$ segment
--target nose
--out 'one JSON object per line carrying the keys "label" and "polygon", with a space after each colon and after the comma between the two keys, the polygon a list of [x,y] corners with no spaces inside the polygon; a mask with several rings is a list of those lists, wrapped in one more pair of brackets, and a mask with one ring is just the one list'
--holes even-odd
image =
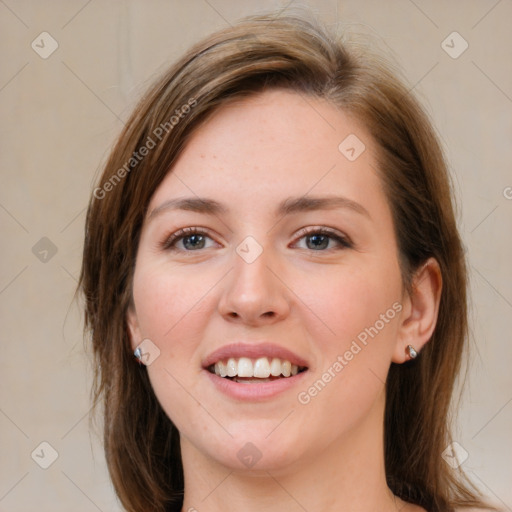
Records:
{"label": "nose", "polygon": [[290,297],[289,291],[279,274],[279,268],[275,260],[271,256],[271,249],[266,249],[259,255],[257,259],[249,263],[236,253],[234,255],[234,268],[229,274],[219,302],[218,309],[221,315],[230,322],[237,322],[252,326],[272,324],[283,319],[288,315],[290,307],[289,301]]}

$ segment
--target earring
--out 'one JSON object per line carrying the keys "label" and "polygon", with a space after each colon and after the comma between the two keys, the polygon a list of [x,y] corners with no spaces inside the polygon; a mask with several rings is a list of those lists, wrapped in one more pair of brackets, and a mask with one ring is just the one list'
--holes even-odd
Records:
{"label": "earring", "polygon": [[418,354],[417,352],[412,345],[408,345],[406,349],[406,351],[412,360],[416,358]]}
{"label": "earring", "polygon": [[144,365],[144,364],[142,360],[142,351],[140,346],[136,348],[134,352],[134,355],[137,360],[137,361],[140,366]]}

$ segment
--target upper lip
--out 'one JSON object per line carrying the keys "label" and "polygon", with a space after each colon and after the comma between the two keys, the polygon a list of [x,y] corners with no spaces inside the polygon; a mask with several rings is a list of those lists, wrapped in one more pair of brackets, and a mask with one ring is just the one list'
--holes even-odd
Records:
{"label": "upper lip", "polygon": [[275,357],[283,360],[287,360],[300,367],[309,367],[308,362],[290,350],[275,344],[269,342],[257,343],[249,343],[239,342],[223,346],[209,354],[203,361],[203,368],[207,368],[219,361],[231,358],[236,358],[245,357],[255,359],[262,357],[267,357],[271,358]]}

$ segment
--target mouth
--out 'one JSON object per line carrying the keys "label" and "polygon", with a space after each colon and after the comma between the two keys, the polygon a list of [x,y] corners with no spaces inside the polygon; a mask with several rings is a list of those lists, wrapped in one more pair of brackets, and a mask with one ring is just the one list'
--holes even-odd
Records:
{"label": "mouth", "polygon": [[204,373],[217,390],[233,399],[244,402],[248,401],[262,401],[270,399],[295,387],[303,380],[310,367],[310,363],[292,351],[276,344],[268,342],[258,343],[239,342],[226,345],[214,351],[201,362]]}
{"label": "mouth", "polygon": [[232,357],[225,359],[220,359],[206,368],[209,372],[218,376],[238,383],[253,384],[268,382],[283,379],[288,379],[307,370],[307,366],[300,366],[293,363],[289,360],[276,357],[260,357],[256,358],[242,357],[237,358]]}

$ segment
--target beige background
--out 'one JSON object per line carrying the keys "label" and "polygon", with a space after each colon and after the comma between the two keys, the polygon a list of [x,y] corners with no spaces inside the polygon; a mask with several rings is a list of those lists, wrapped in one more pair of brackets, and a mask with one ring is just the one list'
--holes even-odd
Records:
{"label": "beige background", "polygon": [[[328,24],[351,25],[353,31],[370,34],[381,47],[392,53],[403,68],[407,80],[425,104],[440,132],[454,177],[460,208],[460,226],[469,256],[473,294],[472,321],[474,348],[456,439],[470,455],[463,465],[474,482],[506,510],[512,510],[512,336],[512,171],[512,67],[512,0],[430,1],[413,0],[319,1],[301,2],[213,0],[169,1],[85,1],[0,0],[1,67],[0,74],[1,155],[0,222],[2,233],[0,279],[1,338],[0,439],[0,511],[121,511],[110,485],[99,440],[88,428],[90,369],[83,349],[80,310],[72,301],[80,264],[85,209],[93,182],[113,142],[138,97],[152,79],[191,44],[208,33],[258,10],[276,7],[292,10],[306,3]],[[441,44],[455,30],[470,46],[457,58],[452,58]],[[51,49],[49,36],[37,37],[45,30],[58,42],[58,49],[45,60],[31,48],[32,40],[40,53]],[[456,35],[446,40],[453,54],[462,49],[464,41]],[[39,443],[48,442],[59,455],[46,470],[38,465],[52,462],[52,448]]]}

